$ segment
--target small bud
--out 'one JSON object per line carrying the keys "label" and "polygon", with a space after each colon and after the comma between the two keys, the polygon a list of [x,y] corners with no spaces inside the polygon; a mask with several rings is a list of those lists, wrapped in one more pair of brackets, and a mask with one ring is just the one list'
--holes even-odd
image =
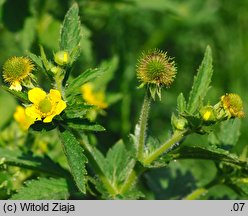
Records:
{"label": "small bud", "polygon": [[168,87],[170,87],[173,82],[176,75],[176,69],[174,61],[169,57],[166,55],[168,54],[157,49],[154,50],[147,52],[149,53],[144,53],[139,60],[139,62],[137,66],[137,77],[141,84],[140,86],[142,87],[146,85],[149,87],[152,97],[154,98],[156,93],[160,98],[161,96],[161,89],[163,86]]}
{"label": "small bud", "polygon": [[201,119],[202,117],[203,121],[213,122],[216,121],[216,116],[214,110],[212,106],[205,106],[201,108],[200,111]]}
{"label": "small bud", "polygon": [[180,116],[178,117],[173,114],[172,113],[171,123],[172,121],[172,126],[177,130],[183,130],[187,127],[188,123],[188,122],[185,118]]}
{"label": "small bud", "polygon": [[230,93],[231,94],[227,94],[221,97],[221,104],[225,111],[228,118],[237,117],[239,118],[244,117],[243,104],[242,100],[238,94]]}
{"label": "small bud", "polygon": [[57,52],[54,56],[54,60],[58,65],[63,66],[68,65],[70,62],[70,56],[68,52],[66,51],[61,51]]}
{"label": "small bud", "polygon": [[62,68],[58,66],[55,66],[51,67],[51,72],[54,74],[60,73],[62,70]]}

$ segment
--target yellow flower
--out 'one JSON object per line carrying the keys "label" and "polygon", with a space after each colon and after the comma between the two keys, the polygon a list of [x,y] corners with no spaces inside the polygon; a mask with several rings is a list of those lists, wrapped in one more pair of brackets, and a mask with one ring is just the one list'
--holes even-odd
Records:
{"label": "yellow flower", "polygon": [[221,102],[224,109],[226,113],[229,118],[233,117],[237,117],[240,118],[244,116],[243,105],[243,104],[242,100],[238,94],[230,93],[231,94],[227,94],[221,97]]}
{"label": "yellow flower", "polygon": [[60,114],[66,107],[66,103],[61,99],[61,95],[59,91],[57,90],[51,89],[48,95],[46,92],[39,88],[33,88],[28,92],[28,96],[29,100],[33,103],[31,106],[27,107],[25,111],[27,116],[33,117],[36,121],[39,120],[43,120],[44,123],[48,123],[51,122],[54,117],[55,116]]}
{"label": "yellow flower", "polygon": [[18,123],[21,129],[25,131],[28,130],[29,127],[34,123],[34,119],[33,118],[26,115],[25,112],[25,108],[21,106],[17,106],[16,109],[15,113],[14,114],[14,118]]}
{"label": "yellow flower", "polygon": [[100,91],[94,91],[94,85],[91,83],[87,83],[81,86],[81,91],[83,99],[88,103],[88,104],[97,106],[98,108],[103,109],[107,108],[108,105],[107,104],[105,101],[105,97],[104,92]]}
{"label": "yellow flower", "polygon": [[3,66],[3,75],[4,81],[10,84],[10,89],[13,89],[17,91],[21,91],[22,89],[21,83],[31,72],[34,68],[34,66],[30,59],[26,57],[12,57],[5,62]]}

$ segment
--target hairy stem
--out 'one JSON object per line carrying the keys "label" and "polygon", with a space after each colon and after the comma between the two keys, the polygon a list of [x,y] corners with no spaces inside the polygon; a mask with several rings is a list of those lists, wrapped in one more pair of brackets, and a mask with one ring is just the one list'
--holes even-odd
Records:
{"label": "hairy stem", "polygon": [[178,142],[184,137],[187,132],[187,130],[183,130],[185,131],[175,131],[175,132],[171,137],[171,138],[164,143],[159,147],[147,156],[143,161],[143,162],[145,165],[149,165],[150,164],[165,152]]}
{"label": "hairy stem", "polygon": [[200,197],[207,193],[207,189],[205,188],[198,188],[192,192],[183,199],[186,200],[195,200],[200,198],[198,197]]}
{"label": "hairy stem", "polygon": [[143,157],[144,148],[146,136],[147,124],[149,114],[151,99],[151,97],[148,91],[149,90],[147,90],[145,95],[142,107],[140,116],[139,125],[138,141],[138,155],[137,155],[139,160],[142,161]]}

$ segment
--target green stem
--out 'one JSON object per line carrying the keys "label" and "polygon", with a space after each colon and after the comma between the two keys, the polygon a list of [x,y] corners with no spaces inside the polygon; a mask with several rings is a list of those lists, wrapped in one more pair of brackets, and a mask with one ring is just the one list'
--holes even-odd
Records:
{"label": "green stem", "polygon": [[147,124],[149,114],[151,99],[151,97],[148,91],[149,90],[147,90],[145,95],[141,111],[139,123],[139,130],[140,130],[138,134],[138,155],[137,155],[139,160],[142,161],[143,157],[144,148],[146,136]]}
{"label": "green stem", "polygon": [[140,162],[136,161],[136,163],[134,167],[127,177],[121,188],[119,189],[119,193],[122,194],[123,194],[127,191],[132,187],[139,176],[145,171],[146,171],[147,168],[143,166]]}
{"label": "green stem", "polygon": [[169,149],[183,138],[187,132],[187,130],[183,130],[185,131],[175,131],[175,132],[171,137],[171,138],[164,143],[158,148],[148,155],[143,161],[143,162],[145,165],[149,165],[150,164],[160,156],[167,150]]}
{"label": "green stem", "polygon": [[121,194],[125,193],[133,184],[135,181],[137,177],[136,171],[134,170],[132,170],[128,176],[126,180],[121,188],[119,192]]}
{"label": "green stem", "polygon": [[64,99],[65,96],[63,88],[63,75],[64,71],[61,69],[61,71],[57,72],[54,77],[56,88],[61,94]]}
{"label": "green stem", "polygon": [[196,200],[198,199],[206,193],[207,193],[207,189],[203,188],[199,188],[195,190],[184,198],[184,200]]}

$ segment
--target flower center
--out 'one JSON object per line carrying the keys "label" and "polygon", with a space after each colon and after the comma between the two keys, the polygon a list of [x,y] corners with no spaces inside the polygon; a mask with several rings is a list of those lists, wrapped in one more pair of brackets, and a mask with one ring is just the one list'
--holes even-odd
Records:
{"label": "flower center", "polygon": [[47,113],[51,111],[52,107],[52,105],[49,99],[47,98],[43,99],[45,100],[40,101],[39,106],[39,110],[43,113]]}

